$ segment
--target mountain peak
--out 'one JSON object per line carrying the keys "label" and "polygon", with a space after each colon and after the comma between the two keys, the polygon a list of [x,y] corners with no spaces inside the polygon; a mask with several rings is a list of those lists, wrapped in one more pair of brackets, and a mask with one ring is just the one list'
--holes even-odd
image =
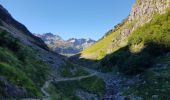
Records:
{"label": "mountain peak", "polygon": [[52,34],[53,33],[47,33],[43,34],[36,34],[36,36],[40,37],[48,46],[50,48],[58,53],[63,54],[74,54],[78,53],[82,50],[83,50],[88,47],[95,43],[96,41],[89,38],[87,39],[82,38],[78,39],[74,38],[71,38],[67,40],[63,40],[60,36]]}

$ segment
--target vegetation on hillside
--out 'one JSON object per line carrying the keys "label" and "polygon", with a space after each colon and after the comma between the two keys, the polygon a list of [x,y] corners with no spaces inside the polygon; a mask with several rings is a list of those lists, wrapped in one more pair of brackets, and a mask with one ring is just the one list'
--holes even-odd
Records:
{"label": "vegetation on hillside", "polygon": [[121,33],[125,27],[129,27],[127,28],[131,29],[134,23],[135,22],[127,23],[128,19],[127,17],[126,19],[125,19],[120,23],[115,26],[114,29],[111,30],[106,33],[104,37],[101,38],[101,39],[91,46],[82,51],[81,54],[82,57],[85,58],[93,60],[100,60],[106,56],[106,53],[107,55],[110,51],[111,52],[115,51],[121,47],[123,47],[126,43],[126,41],[122,41],[122,42],[120,45],[119,42],[121,39]]}
{"label": "vegetation on hillside", "polygon": [[109,68],[110,69],[113,67],[118,66],[119,70],[125,73],[130,74],[136,74],[144,71],[148,68],[151,67],[155,58],[164,54],[170,51],[170,27],[170,10],[166,10],[168,11],[166,13],[161,15],[159,14],[155,14],[154,18],[148,23],[139,28],[135,31],[133,32],[129,38],[128,46],[122,48],[108,56],[104,58],[101,62],[101,67]]}
{"label": "vegetation on hillside", "polygon": [[92,77],[90,78],[74,81],[62,82],[56,83],[54,82],[50,85],[48,90],[52,97],[52,100],[80,100],[80,98],[76,96],[76,91],[80,90],[84,90],[83,91],[91,93],[96,94],[99,96],[97,97],[102,97],[104,94],[105,89],[105,85],[103,81],[103,80],[100,79],[96,77]]}
{"label": "vegetation on hillside", "polygon": [[88,75],[89,73],[83,69],[81,67],[74,64],[72,64],[72,63],[67,61],[66,63],[61,66],[60,67],[57,71],[60,76],[63,77],[75,77]]}
{"label": "vegetation on hillside", "polygon": [[[31,47],[25,46],[17,39],[15,39],[12,35],[5,31],[1,31],[0,34],[0,77],[3,77],[10,82],[16,86],[26,89],[28,98],[29,97],[39,97],[42,95],[40,91],[40,88],[44,83],[46,79],[48,72],[48,67],[40,60],[38,60],[37,55],[37,54]],[[5,87],[1,86],[0,87],[1,89],[0,96],[4,96],[6,98],[10,98],[10,95],[4,93],[5,91]]]}
{"label": "vegetation on hillside", "polygon": [[154,60],[155,64],[153,68],[151,68],[142,74],[140,76],[140,81],[137,83],[131,86],[125,92],[124,90],[124,95],[130,95],[143,97],[145,99],[149,100],[153,98],[153,96],[156,96],[157,98],[157,100],[166,100],[170,98],[170,80],[170,58],[169,53],[168,55],[164,55],[160,57],[158,57],[155,61]]}

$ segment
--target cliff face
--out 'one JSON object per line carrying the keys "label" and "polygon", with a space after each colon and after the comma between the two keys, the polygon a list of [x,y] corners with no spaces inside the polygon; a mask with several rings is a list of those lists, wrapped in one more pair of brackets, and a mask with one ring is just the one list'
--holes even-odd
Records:
{"label": "cliff face", "polygon": [[166,10],[169,6],[170,8],[170,0],[137,0],[134,6],[133,7],[131,12],[129,18],[128,17],[129,22],[133,22],[134,20],[136,22],[133,28],[134,31],[137,27],[142,25],[151,20],[154,14],[157,13],[161,13],[159,14],[165,13]]}
{"label": "cliff face", "polygon": [[129,19],[130,20],[138,20],[142,18],[143,17],[145,16],[143,15],[147,15],[147,16],[146,20],[156,12],[160,13],[164,13],[166,8],[168,8],[170,5],[170,1],[168,0],[137,0],[136,3],[132,9]]}
{"label": "cliff face", "polygon": [[[152,17],[157,13],[159,13],[161,14],[165,12],[168,7],[169,9],[170,5],[170,0],[136,0],[136,2],[134,5],[130,14],[127,18],[117,25],[116,25],[114,29],[110,30],[104,37],[98,41],[92,46],[86,49],[81,53],[81,57],[83,58],[92,59],[99,59],[103,58],[106,54],[109,54],[117,50],[122,47],[126,46],[128,42],[128,38],[134,30],[135,30],[139,27],[148,22],[151,21]],[[101,46],[102,44],[102,48]]]}

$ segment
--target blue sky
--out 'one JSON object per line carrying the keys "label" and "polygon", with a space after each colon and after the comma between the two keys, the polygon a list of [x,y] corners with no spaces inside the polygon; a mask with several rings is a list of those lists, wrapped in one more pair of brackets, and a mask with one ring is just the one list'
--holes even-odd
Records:
{"label": "blue sky", "polygon": [[14,18],[25,25],[31,32],[36,33],[42,33],[51,32],[55,34],[59,35],[63,38],[66,39],[74,37],[77,38],[91,38],[96,40],[102,37],[107,31],[111,29],[118,23],[128,16],[135,1],[136,0],[1,0],[0,3],[1,4],[11,13]]}

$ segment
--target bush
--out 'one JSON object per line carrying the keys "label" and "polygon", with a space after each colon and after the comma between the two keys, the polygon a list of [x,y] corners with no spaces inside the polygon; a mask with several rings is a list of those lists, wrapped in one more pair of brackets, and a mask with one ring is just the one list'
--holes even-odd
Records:
{"label": "bush", "polygon": [[0,46],[6,47],[15,52],[17,52],[20,48],[19,44],[19,40],[18,40],[14,38],[8,33],[5,31],[1,32],[0,33],[0,37],[1,35],[0,40]]}
{"label": "bush", "polygon": [[119,68],[119,70],[127,74],[132,74],[130,75],[137,74],[143,72],[148,68],[151,66],[152,62],[152,58],[149,54],[143,53],[139,54],[133,54],[129,56],[126,60],[127,61],[121,62],[118,64]]}

